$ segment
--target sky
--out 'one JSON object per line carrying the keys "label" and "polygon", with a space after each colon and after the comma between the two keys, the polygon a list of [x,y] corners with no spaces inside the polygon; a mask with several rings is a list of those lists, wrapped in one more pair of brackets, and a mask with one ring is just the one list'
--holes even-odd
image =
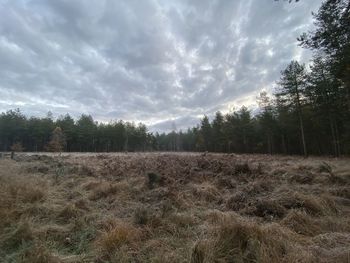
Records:
{"label": "sky", "polygon": [[296,39],[300,34],[313,28],[311,12],[318,10],[322,0],[304,0],[290,4],[286,1],[261,0],[105,0],[0,0],[0,112],[18,108],[26,115],[42,117],[51,111],[55,117],[68,113],[77,119],[82,113],[92,115],[94,119],[103,122],[121,120],[146,123],[151,131],[168,131],[176,127],[177,130],[196,125],[203,115],[213,116],[216,111],[229,112],[244,105],[253,110],[256,108],[256,98],[262,90],[273,92],[281,71],[293,59],[307,63],[310,58],[310,52],[299,47]]}

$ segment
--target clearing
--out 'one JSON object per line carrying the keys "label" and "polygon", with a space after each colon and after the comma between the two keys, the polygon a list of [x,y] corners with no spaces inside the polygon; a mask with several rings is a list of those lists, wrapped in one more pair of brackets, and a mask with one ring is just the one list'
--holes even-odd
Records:
{"label": "clearing", "polygon": [[350,262],[350,159],[308,158],[285,156],[183,153],[72,154],[22,154],[16,155],[16,160],[0,159],[0,262],[196,262]]}

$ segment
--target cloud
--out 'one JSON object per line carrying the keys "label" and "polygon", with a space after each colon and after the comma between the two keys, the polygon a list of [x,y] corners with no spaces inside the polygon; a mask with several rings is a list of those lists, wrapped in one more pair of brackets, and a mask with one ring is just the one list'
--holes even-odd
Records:
{"label": "cloud", "polygon": [[156,0],[140,1],[134,0],[116,1],[22,0],[7,1],[1,0],[0,7],[0,111],[18,107],[29,115],[45,115],[48,109],[57,115],[69,113],[76,117],[83,113],[91,114],[96,120],[105,121],[116,119],[147,123],[153,131],[170,130],[174,121],[179,130],[197,124],[199,116],[206,114],[211,116],[217,110],[227,111],[242,104],[254,105],[255,97],[261,89],[271,90],[281,71],[292,58],[307,61],[311,54],[297,46],[296,37],[312,27],[311,11],[316,11],[322,1],[302,1],[291,4],[282,1],[262,0],[238,1],[186,0],[174,1]]}

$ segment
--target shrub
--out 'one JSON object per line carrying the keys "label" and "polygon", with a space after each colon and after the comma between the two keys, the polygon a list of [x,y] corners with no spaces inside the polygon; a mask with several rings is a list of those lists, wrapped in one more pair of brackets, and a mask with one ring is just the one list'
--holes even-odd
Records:
{"label": "shrub", "polygon": [[12,144],[11,148],[10,146],[11,151],[18,152],[23,152],[25,149],[20,142],[15,142],[17,143]]}
{"label": "shrub", "polygon": [[134,213],[134,220],[135,224],[142,225],[146,225],[149,221],[149,213],[146,207],[140,207],[136,209]]}
{"label": "shrub", "polygon": [[235,165],[234,170],[234,174],[251,174],[252,172],[252,171],[247,162],[239,164],[237,164]]}
{"label": "shrub", "polygon": [[149,189],[153,189],[157,183],[158,184],[161,183],[163,180],[163,178],[159,175],[155,173],[151,172],[149,173],[147,173],[148,183],[148,185]]}

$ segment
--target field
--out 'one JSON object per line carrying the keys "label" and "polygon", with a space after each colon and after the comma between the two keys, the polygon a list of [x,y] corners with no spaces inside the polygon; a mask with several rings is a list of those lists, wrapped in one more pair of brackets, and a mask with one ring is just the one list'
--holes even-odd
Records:
{"label": "field", "polygon": [[304,159],[300,157],[257,155],[160,153],[92,154],[37,155],[24,153],[16,156],[16,160],[0,159],[0,262],[190,262],[194,263],[223,262],[350,262],[350,159],[314,158]]}

